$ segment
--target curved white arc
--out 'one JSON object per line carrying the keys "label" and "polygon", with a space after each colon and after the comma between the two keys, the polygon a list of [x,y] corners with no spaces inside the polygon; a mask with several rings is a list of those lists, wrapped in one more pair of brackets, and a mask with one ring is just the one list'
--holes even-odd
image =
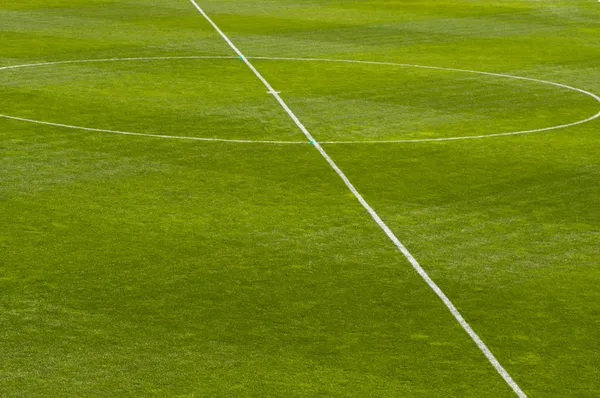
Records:
{"label": "curved white arc", "polygon": [[26,64],[15,65],[0,67],[0,70],[16,69],[21,68],[51,65],[86,63],[96,63],[107,62],[128,61],[153,60],[191,59],[234,59],[237,57],[231,56],[162,56],[160,57],[137,57],[115,58],[94,59],[80,60],[75,60],[55,61]]}
{"label": "curved white arc", "polygon": [[353,141],[320,141],[321,144],[371,144],[394,143],[410,143],[429,142],[452,141],[471,139],[481,139],[485,138],[518,135],[548,131],[558,129],[570,127],[585,123],[591,121],[600,117],[600,112],[595,115],[587,119],[567,124],[544,128],[531,130],[527,130],[515,132],[499,133],[473,136],[453,137],[420,139],[390,140],[375,140]]}
{"label": "curved white arc", "polygon": [[[249,57],[249,59],[292,61],[332,62],[343,63],[348,63],[395,66],[448,71],[468,73],[500,77],[534,82],[551,85],[573,91],[579,92],[588,96],[600,103],[600,96],[585,90],[564,84],[540,79],[490,72],[461,69],[401,63],[370,61],[330,59],[312,58],[269,57],[268,57]],[[468,139],[478,139],[492,137],[497,137],[541,132],[570,127],[589,122],[600,117],[600,110],[599,112],[585,119],[570,123],[542,128],[510,132],[480,135],[471,136],[419,139],[383,140],[327,141],[321,141],[322,144],[350,144],[373,143],[400,143],[421,142],[452,141]]]}
{"label": "curved white arc", "polygon": [[0,117],[10,119],[57,127],[89,131],[124,135],[148,137],[183,140],[204,141],[226,142],[241,143],[281,144],[308,144],[307,142],[301,141],[284,141],[252,140],[208,138],[200,137],[163,135],[157,134],[139,133],[105,129],[91,128],[79,126],[58,123],[41,121],[1,114]]}

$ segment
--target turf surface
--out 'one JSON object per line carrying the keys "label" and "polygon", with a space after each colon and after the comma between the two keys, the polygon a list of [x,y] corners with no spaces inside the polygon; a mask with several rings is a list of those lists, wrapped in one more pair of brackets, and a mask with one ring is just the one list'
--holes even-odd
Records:
{"label": "turf surface", "polygon": [[[431,290],[411,268],[312,146],[185,141],[75,130],[0,118],[0,394],[8,396],[373,396],[514,396],[509,388]],[[451,299],[528,396],[600,396],[600,203],[600,120],[564,129],[527,135],[443,142],[323,145],[327,151]],[[275,1],[203,1],[199,3],[247,56],[322,58],[390,62],[493,72],[553,81],[600,94],[600,5],[592,1]],[[258,59],[252,60],[319,141],[443,138],[491,134],[571,123],[598,112],[599,104],[583,94],[537,83],[450,71],[343,63]],[[0,70],[0,113],[51,122],[142,133],[230,139],[305,141],[303,136],[239,58],[209,58],[75,63]],[[137,57],[230,56],[235,55],[187,0],[10,0],[0,5],[0,66],[45,62]]]}

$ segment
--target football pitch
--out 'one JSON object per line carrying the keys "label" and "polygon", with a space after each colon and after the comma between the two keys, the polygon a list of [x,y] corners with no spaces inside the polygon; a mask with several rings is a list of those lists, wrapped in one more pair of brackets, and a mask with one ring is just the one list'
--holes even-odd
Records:
{"label": "football pitch", "polygon": [[211,397],[600,397],[600,4],[592,0],[353,0],[6,0],[0,4],[0,397],[158,396]]}

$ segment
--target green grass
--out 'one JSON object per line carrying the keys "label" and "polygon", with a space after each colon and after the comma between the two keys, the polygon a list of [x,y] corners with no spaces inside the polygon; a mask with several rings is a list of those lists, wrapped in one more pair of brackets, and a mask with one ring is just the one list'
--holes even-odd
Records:
{"label": "green grass", "polygon": [[[115,135],[0,119],[0,396],[413,397],[510,397],[514,394],[439,300],[406,261],[311,145],[277,145],[190,141]],[[592,397],[600,395],[600,202],[600,120],[564,129],[527,135],[446,142],[328,145],[323,147],[449,297],[523,390],[531,397]],[[326,58],[390,62],[484,71],[555,81],[600,94],[600,4],[592,1],[381,1],[199,1],[246,56]],[[321,141],[412,139],[490,134],[570,123],[598,112],[600,105],[582,94],[538,83],[463,73],[392,66],[296,61],[252,60],[316,138]],[[304,141],[303,135],[241,60],[233,58],[123,61],[50,65],[0,71],[0,113],[51,122],[142,133],[235,139]],[[187,0],[10,0],[0,5],[0,66],[45,62],[125,57],[226,56],[235,55]]]}

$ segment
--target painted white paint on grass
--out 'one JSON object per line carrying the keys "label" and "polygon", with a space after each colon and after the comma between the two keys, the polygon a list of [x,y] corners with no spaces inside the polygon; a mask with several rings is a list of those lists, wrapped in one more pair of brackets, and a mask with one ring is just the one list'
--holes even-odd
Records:
{"label": "painted white paint on grass", "polygon": [[[397,66],[469,73],[529,81],[546,84],[578,92],[589,96],[600,104],[600,97],[588,91],[563,84],[539,79],[496,73],[431,66],[386,62],[351,60],[308,58],[262,57],[251,57],[247,59],[253,59],[283,61],[328,62]],[[173,136],[162,134],[153,134],[104,129],[71,125],[20,117],[12,115],[0,114],[0,118],[4,118],[45,125],[90,131],[125,135],[187,140],[228,142],[237,143],[284,144],[305,144],[304,141],[256,140],[248,140],[184,136]],[[321,144],[368,144],[454,141],[470,139],[477,139],[525,134],[549,131],[578,125],[591,121],[600,117],[600,112],[587,118],[571,123],[530,130],[469,136],[419,139],[379,140],[321,141]],[[0,71],[4,70],[53,65],[87,63],[166,60],[189,59],[246,59],[242,54],[237,56],[176,56],[115,58],[59,61],[35,63],[0,67]],[[266,93],[273,95],[280,92],[272,90]]]}
{"label": "painted white paint on grass", "polygon": [[399,250],[400,250],[419,274],[444,303],[458,322],[469,335],[494,367],[507,383],[519,397],[527,397],[521,389],[498,361],[486,345],[466,321],[450,300],[445,294],[435,283],[408,250],[399,240],[390,229],[356,189],[347,177],[305,127],[280,96],[269,83],[252,64],[220,29],[204,11],[194,0],[189,0],[195,7],[215,29],[234,51],[246,64],[274,97],[306,137],[315,147],[327,162],[335,171],[352,193]]}
{"label": "painted white paint on grass", "polygon": [[152,57],[135,57],[113,58],[90,59],[82,60],[73,60],[55,61],[26,64],[15,65],[0,67],[0,70],[15,69],[19,68],[34,67],[49,65],[71,64],[86,63],[100,63],[105,62],[128,61],[153,60],[191,59],[234,59],[237,57],[231,56],[154,56]]}

